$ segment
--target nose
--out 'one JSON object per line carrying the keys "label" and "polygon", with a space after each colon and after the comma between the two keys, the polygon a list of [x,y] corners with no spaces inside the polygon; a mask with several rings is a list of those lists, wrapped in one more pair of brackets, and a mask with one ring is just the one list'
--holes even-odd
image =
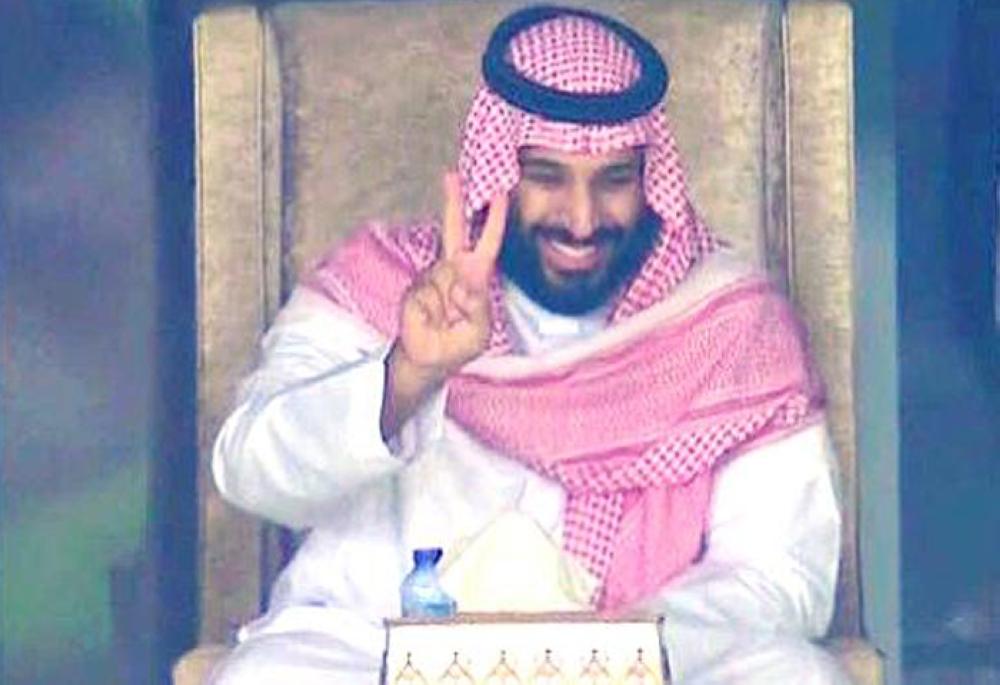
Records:
{"label": "nose", "polygon": [[597,208],[590,188],[585,184],[577,184],[574,188],[570,198],[570,205],[569,209],[570,223],[569,228],[574,237],[582,240],[591,236],[596,228],[596,220]]}

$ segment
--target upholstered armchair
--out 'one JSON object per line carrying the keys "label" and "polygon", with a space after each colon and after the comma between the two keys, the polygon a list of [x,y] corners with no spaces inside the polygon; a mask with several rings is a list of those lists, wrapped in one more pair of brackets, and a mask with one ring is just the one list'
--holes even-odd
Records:
{"label": "upholstered armchair", "polygon": [[[365,218],[431,215],[439,209],[439,172],[455,159],[460,121],[477,81],[478,57],[491,28],[516,3],[493,0],[287,3],[262,11],[246,5],[211,10],[195,21],[197,159],[198,397],[201,467],[199,481],[201,618],[198,648],[176,664],[177,685],[200,684],[237,626],[261,612],[267,588],[285,557],[280,532],[226,505],[214,489],[208,467],[213,438],[230,406],[238,380],[252,368],[258,341],[307,261]],[[827,383],[833,432],[840,459],[845,522],[836,614],[828,641],[860,683],[881,683],[881,660],[862,640],[857,547],[857,462],[855,422],[854,228],[852,26],[848,3],[835,0],[617,0],[583,3],[623,17],[659,45],[672,71],[667,109],[686,161],[696,203],[711,226],[750,258],[766,268],[793,298],[811,330],[812,343]]]}

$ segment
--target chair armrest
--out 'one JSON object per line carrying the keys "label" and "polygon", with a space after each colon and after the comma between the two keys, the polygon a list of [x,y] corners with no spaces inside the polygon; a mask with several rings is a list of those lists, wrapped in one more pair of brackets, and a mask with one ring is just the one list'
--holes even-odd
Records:
{"label": "chair armrest", "polygon": [[172,673],[172,685],[204,685],[213,670],[231,651],[228,647],[216,644],[198,646],[183,655],[174,666]]}
{"label": "chair armrest", "polygon": [[884,679],[883,657],[874,646],[860,638],[837,638],[824,643],[826,648],[850,676],[855,685],[883,685]]}

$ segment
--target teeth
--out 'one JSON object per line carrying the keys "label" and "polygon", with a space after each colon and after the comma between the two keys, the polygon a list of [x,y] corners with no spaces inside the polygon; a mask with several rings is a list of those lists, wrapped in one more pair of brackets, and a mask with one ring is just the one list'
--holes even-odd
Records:
{"label": "teeth", "polygon": [[568,256],[579,258],[591,255],[596,249],[594,246],[575,246],[557,241],[551,241],[550,243],[554,249]]}

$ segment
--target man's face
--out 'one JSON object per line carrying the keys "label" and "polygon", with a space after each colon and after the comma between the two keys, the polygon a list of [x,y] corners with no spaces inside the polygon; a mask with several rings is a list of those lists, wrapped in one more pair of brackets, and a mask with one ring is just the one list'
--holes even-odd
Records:
{"label": "man's face", "polygon": [[522,178],[513,191],[506,235],[500,257],[500,270],[543,307],[555,313],[575,315],[594,310],[609,301],[635,274],[657,241],[660,221],[646,206],[643,191],[643,160],[641,150],[630,149],[599,155],[572,154],[539,147],[527,147],[518,152]]}

